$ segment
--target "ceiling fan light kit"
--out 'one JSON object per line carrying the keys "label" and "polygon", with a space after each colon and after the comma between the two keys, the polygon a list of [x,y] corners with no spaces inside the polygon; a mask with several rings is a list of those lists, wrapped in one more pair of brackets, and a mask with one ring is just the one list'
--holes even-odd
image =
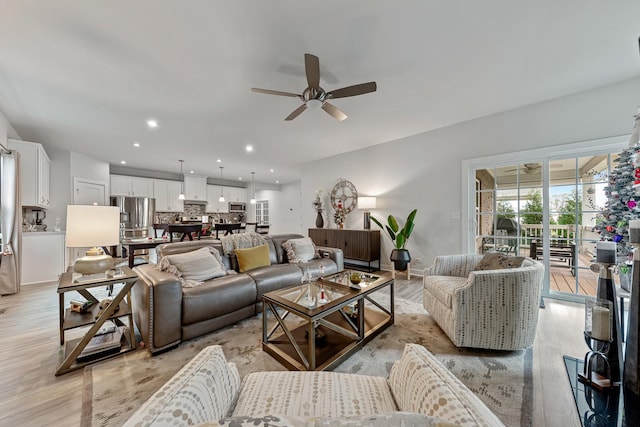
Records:
{"label": "ceiling fan light kit", "polygon": [[305,70],[308,86],[300,95],[292,93],[258,88],[250,88],[255,92],[280,96],[297,97],[304,103],[286,117],[284,121],[290,121],[294,119],[308,108],[313,109],[321,109],[336,119],[342,121],[346,119],[347,115],[334,105],[331,104],[326,100],[355,96],[377,91],[377,86],[375,82],[364,83],[346,87],[328,92],[319,86],[320,80],[320,76],[319,57],[309,54],[305,54]]}

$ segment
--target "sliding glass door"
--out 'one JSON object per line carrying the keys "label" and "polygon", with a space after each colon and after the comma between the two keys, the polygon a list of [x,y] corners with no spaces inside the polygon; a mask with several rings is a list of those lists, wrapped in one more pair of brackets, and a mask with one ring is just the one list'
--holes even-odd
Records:
{"label": "sliding glass door", "polygon": [[546,266],[545,294],[564,299],[582,299],[585,295],[595,296],[598,276],[589,269],[595,257],[595,244],[600,238],[594,228],[607,199],[605,192],[610,171],[615,167],[618,154],[624,147],[618,142],[595,152],[592,147],[582,150],[575,150],[569,155],[524,156],[527,160],[507,163],[498,157],[488,161],[484,159],[475,165],[469,164],[469,191],[473,190],[473,195],[469,194],[468,218],[472,224],[467,241],[469,250],[479,254],[496,251],[511,255],[526,256],[542,261]]}

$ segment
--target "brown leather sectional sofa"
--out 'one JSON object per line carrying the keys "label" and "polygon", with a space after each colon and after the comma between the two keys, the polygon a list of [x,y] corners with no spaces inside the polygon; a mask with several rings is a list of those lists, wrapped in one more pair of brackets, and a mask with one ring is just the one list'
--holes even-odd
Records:
{"label": "brown leather sectional sofa", "polygon": [[[181,342],[216,330],[245,318],[250,317],[262,310],[262,295],[267,292],[300,284],[303,270],[309,269],[313,275],[319,275],[322,262],[325,275],[344,270],[342,249],[323,247],[317,247],[318,258],[302,264],[289,263],[282,243],[288,240],[304,237],[297,234],[264,236],[269,246],[271,265],[254,269],[246,272],[212,279],[197,287],[183,288],[180,281],[175,275],[155,269],[155,265],[147,264],[134,268],[139,277],[133,288],[132,299],[135,321],[147,349],[153,354],[176,346]],[[159,257],[192,251],[207,246],[214,246],[222,253],[221,241],[212,239],[158,245],[156,249]],[[235,266],[235,260],[223,255],[223,260],[227,269]]]}

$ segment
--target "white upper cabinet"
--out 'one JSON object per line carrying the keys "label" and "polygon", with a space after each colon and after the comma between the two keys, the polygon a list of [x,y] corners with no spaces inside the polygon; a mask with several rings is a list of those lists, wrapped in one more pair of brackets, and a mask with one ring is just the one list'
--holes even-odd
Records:
{"label": "white upper cabinet", "polygon": [[153,179],[134,177],[132,177],[131,190],[132,188],[132,196],[141,197],[154,197]]}
{"label": "white upper cabinet", "polygon": [[50,183],[50,160],[41,144],[8,139],[8,148],[16,151],[20,153],[21,163],[21,201],[23,206],[29,206],[46,208],[49,207]]}
{"label": "white upper cabinet", "polygon": [[141,197],[154,197],[153,179],[118,175],[110,175],[110,194],[113,196],[120,196],[118,195]]}
{"label": "white upper cabinet", "polygon": [[184,201],[178,199],[181,191],[181,183],[178,181],[163,180],[155,179],[153,181],[155,203],[156,207],[155,208],[156,212],[182,212],[184,209]]}
{"label": "white upper cabinet", "polygon": [[221,194],[222,187],[218,185],[207,185],[207,202],[206,213],[228,213],[228,201],[222,202],[218,201]]}
{"label": "white upper cabinet", "polygon": [[228,202],[240,202],[247,203],[247,188],[231,187],[225,187],[226,191],[225,197]]}
{"label": "white upper cabinet", "polygon": [[184,183],[185,197],[187,201],[200,201],[202,202],[207,201],[207,178],[205,177],[189,175],[184,175]]}

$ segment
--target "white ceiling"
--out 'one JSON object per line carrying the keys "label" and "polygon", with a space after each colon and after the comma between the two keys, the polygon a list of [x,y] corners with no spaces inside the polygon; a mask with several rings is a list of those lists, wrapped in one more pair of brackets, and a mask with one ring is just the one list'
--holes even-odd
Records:
{"label": "white ceiling", "polygon": [[[219,178],[217,158],[222,158],[225,178],[249,178],[254,170],[256,181],[285,183],[297,179],[302,163],[374,145],[472,119],[639,76],[640,58],[638,51],[640,0],[541,0],[525,2],[510,0],[457,1],[431,0],[379,1],[137,0],[0,0],[0,109],[23,139],[92,155],[118,166],[123,159],[130,167],[179,172],[178,159],[184,159],[185,170]],[[321,86],[328,90],[376,80],[378,92],[331,101],[350,117],[340,123],[321,110],[307,111],[290,123],[283,119],[301,104],[298,99],[252,93],[251,86],[300,93],[306,88],[303,53],[318,55],[321,66]],[[153,131],[145,127],[147,118],[156,118],[161,125]],[[249,155],[243,148],[251,143],[256,149]]]}

